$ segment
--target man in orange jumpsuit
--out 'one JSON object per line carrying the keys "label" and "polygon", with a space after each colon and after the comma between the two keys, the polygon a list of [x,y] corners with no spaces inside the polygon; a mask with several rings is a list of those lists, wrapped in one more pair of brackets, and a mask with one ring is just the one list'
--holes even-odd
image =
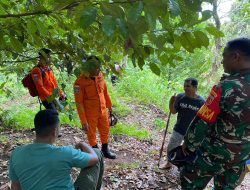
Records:
{"label": "man in orange jumpsuit", "polygon": [[100,72],[101,62],[96,56],[91,56],[87,58],[87,59],[83,67],[87,67],[84,70],[88,72],[80,75],[74,84],[74,92],[76,105],[81,122],[82,128],[86,133],[88,138],[89,144],[94,148],[98,148],[96,137],[96,128],[98,128],[102,145],[102,152],[105,157],[111,159],[115,159],[116,155],[113,153],[111,153],[108,147],[109,131],[110,133],[109,117],[107,107],[111,112],[112,103],[110,97],[108,93],[106,84],[104,80],[103,74]]}
{"label": "man in orange jumpsuit", "polygon": [[32,78],[35,84],[36,88],[38,92],[38,95],[43,104],[46,109],[56,109],[55,101],[51,101],[51,97],[53,96],[56,91],[60,93],[60,99],[65,100],[66,97],[62,91],[63,90],[59,90],[56,79],[52,70],[49,66],[50,66],[51,62],[50,56],[51,52],[51,50],[44,48],[39,51],[39,59],[38,64],[36,67],[35,66],[31,72]]}

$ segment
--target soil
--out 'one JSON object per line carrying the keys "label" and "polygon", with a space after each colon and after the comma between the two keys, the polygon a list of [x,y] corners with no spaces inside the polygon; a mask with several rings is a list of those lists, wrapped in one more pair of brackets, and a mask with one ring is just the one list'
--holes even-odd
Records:
{"label": "soil", "polygon": [[[103,181],[103,190],[109,190],[113,189],[117,190],[126,189],[155,189],[159,190],[164,189],[172,190],[181,189],[179,183],[178,177],[179,173],[176,167],[174,167],[168,171],[159,169],[157,165],[159,158],[159,150],[161,146],[164,130],[157,130],[153,122],[156,117],[166,120],[167,116],[164,112],[153,105],[139,105],[131,103],[129,106],[133,109],[133,113],[119,119],[119,122],[135,124],[152,132],[151,138],[146,140],[140,140],[134,137],[122,135],[112,135],[110,139],[110,147],[117,155],[117,159],[113,160],[105,159],[105,171]],[[1,138],[0,145],[0,190],[8,190],[10,185],[8,178],[8,162],[11,152],[16,147],[31,142],[35,135],[31,130],[14,130],[5,128],[0,134]],[[62,125],[61,128],[62,137],[58,139],[56,145],[73,145],[80,141],[86,141],[86,136],[80,129],[67,125]],[[245,190],[250,189],[250,174],[247,174],[245,179],[237,190]],[[72,175],[73,179],[77,177],[78,171],[77,169],[72,169]],[[207,188],[211,190],[212,183],[210,182]],[[170,134],[168,134],[166,138],[166,144],[167,144]],[[164,151],[162,162],[163,164],[165,156],[165,151]]]}

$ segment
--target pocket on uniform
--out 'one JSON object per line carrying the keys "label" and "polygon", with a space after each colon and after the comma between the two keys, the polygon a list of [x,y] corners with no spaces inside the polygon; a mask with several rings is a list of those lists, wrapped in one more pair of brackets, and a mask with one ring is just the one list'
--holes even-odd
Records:
{"label": "pocket on uniform", "polygon": [[90,86],[86,86],[85,88],[85,92],[87,96],[88,99],[95,99],[97,96],[97,91],[95,86],[91,85]]}

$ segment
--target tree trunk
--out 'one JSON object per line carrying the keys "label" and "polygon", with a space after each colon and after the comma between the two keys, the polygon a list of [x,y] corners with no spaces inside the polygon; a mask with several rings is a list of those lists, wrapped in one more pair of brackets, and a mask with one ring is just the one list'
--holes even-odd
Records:
{"label": "tree trunk", "polygon": [[[215,73],[216,73],[220,65],[220,55],[222,46],[221,43],[221,38],[215,38],[215,45],[214,54],[214,58],[212,66],[212,69],[210,75],[211,76]],[[220,18],[219,18],[218,14],[217,10],[218,12],[218,0],[213,0],[213,18],[215,22],[215,25],[218,30],[220,30],[221,26]]]}

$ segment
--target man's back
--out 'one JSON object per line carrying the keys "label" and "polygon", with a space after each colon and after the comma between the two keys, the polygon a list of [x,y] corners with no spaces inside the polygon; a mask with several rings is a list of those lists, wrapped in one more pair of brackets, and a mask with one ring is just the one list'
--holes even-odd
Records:
{"label": "man's back", "polygon": [[36,144],[29,144],[15,149],[12,154],[10,162],[10,177],[12,181],[19,181],[21,184],[22,190],[50,190],[48,189],[59,190],[69,190],[74,189],[72,179],[71,181],[70,172],[72,167],[77,167],[82,168],[86,167],[89,161],[89,156],[88,154],[72,148],[71,146],[57,147],[52,145],[35,143]]}
{"label": "man's back", "polygon": [[38,91],[40,99],[43,101],[49,96],[52,95],[53,91],[57,86],[57,82],[53,72],[49,67],[40,66],[38,67],[34,67],[32,71],[31,70],[32,77]]}
{"label": "man's back", "polygon": [[[219,88],[221,88],[221,97],[219,107],[220,105],[220,113],[214,126],[216,130],[211,130],[203,144],[203,147],[206,147],[211,155],[213,155],[216,157],[221,158],[232,164],[246,160],[249,156],[250,138],[250,70],[246,70],[240,74],[235,74],[227,77],[220,82]],[[217,147],[215,148],[208,148],[210,147]]]}

